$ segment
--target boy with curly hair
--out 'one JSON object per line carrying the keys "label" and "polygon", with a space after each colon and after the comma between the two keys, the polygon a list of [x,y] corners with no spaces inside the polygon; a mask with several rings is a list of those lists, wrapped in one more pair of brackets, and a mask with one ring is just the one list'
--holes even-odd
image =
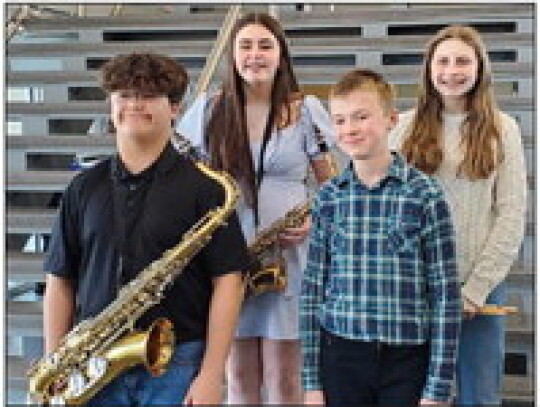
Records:
{"label": "boy with curly hair", "polygon": [[[44,267],[47,274],[44,304],[45,346],[47,352],[54,350],[74,323],[95,316],[116,298],[121,288],[137,277],[142,270],[183,239],[184,233],[211,210],[222,204],[224,199],[223,187],[199,171],[190,158],[177,152],[170,141],[173,135],[172,122],[178,113],[188,80],[185,69],[169,57],[147,53],[116,56],[102,67],[102,86],[107,93],[116,135],[117,154],[76,175],[67,188],[52,234],[51,243]],[[233,213],[226,225],[219,228],[208,243],[165,291],[164,298],[135,321],[137,328],[145,330],[158,318],[166,318],[173,322],[176,339],[174,354],[163,376],[154,377],[142,366],[133,367],[118,376],[91,399],[88,405],[134,406],[186,404],[216,404],[220,403],[225,362],[235,327],[243,292],[242,277],[247,262],[246,245],[236,217]]]}

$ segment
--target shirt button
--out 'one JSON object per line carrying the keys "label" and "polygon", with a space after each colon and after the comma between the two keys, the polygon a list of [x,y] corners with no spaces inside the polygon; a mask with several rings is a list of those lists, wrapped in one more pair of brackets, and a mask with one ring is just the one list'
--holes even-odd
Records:
{"label": "shirt button", "polygon": [[135,191],[137,189],[137,185],[135,184],[130,184],[129,187],[130,191]]}

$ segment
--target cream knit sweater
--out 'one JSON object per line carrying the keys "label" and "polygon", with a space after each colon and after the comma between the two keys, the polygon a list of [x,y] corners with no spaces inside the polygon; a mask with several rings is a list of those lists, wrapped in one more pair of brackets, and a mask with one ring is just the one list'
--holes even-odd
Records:
{"label": "cream knit sweater", "polygon": [[[443,142],[444,156],[442,165],[433,176],[440,182],[450,206],[456,232],[456,242],[459,276],[463,285],[461,294],[477,305],[483,305],[488,295],[507,275],[517,255],[523,239],[526,207],[526,172],[520,130],[515,120],[501,111],[503,130],[504,161],[488,179],[473,181],[455,176],[457,168],[462,159],[459,143],[460,139],[460,126],[466,114],[443,114]],[[399,149],[415,112],[411,110],[400,115],[398,126],[391,132],[389,141],[391,149]]]}

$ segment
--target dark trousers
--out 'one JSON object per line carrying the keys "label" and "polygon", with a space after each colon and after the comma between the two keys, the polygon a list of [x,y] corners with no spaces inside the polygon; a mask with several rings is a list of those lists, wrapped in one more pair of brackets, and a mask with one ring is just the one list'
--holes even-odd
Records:
{"label": "dark trousers", "polygon": [[388,345],[375,342],[368,342],[345,339],[332,334],[323,330],[321,341],[321,378],[327,407],[370,407],[374,406],[387,407],[417,407],[421,397],[422,390],[426,380],[429,356],[428,345]]}

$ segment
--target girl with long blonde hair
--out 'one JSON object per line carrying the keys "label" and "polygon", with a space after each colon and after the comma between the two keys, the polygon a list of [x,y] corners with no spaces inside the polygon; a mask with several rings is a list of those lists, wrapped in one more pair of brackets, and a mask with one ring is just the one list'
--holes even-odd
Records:
{"label": "girl with long blonde hair", "polygon": [[493,80],[487,52],[480,36],[473,28],[465,26],[449,26],[439,31],[428,43],[425,54],[419,94],[416,107],[402,115],[391,136],[391,145],[400,150],[409,163],[438,179],[444,190],[451,209],[456,231],[458,264],[461,283],[464,318],[460,340],[457,365],[457,405],[493,406],[499,405],[504,356],[504,317],[480,315],[480,307],[486,304],[503,304],[505,300],[505,279],[517,255],[523,238],[526,207],[526,174],[520,129],[513,118],[499,110],[493,92]]}

